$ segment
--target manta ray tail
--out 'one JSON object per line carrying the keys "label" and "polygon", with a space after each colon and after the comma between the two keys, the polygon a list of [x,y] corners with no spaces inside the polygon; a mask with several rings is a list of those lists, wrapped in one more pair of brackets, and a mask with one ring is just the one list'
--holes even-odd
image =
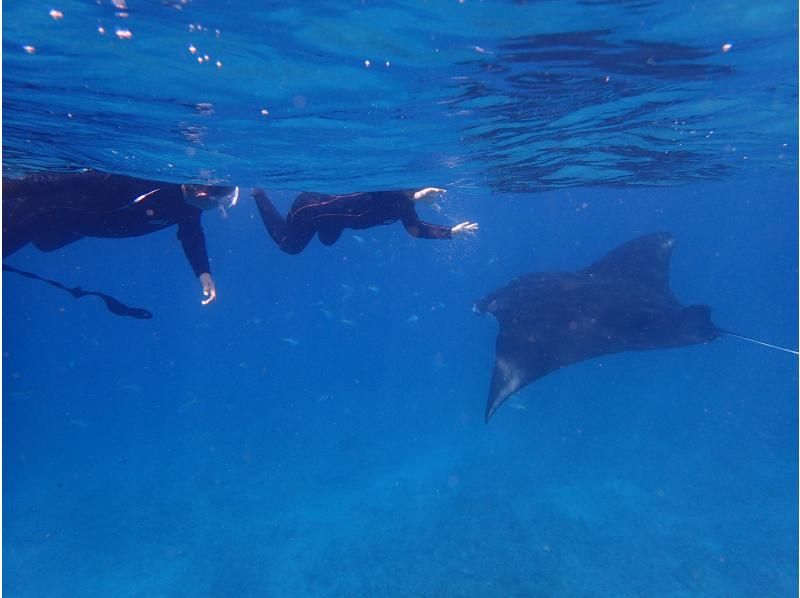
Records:
{"label": "manta ray tail", "polygon": [[795,355],[800,355],[798,351],[786,348],[755,339],[750,337],[728,331],[719,329],[718,332],[725,335],[734,337],[749,341],[750,342],[785,352]]}

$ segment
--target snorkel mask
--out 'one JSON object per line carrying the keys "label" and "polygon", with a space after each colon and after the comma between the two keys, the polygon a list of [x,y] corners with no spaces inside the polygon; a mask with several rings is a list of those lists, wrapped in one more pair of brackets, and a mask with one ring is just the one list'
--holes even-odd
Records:
{"label": "snorkel mask", "polygon": [[225,209],[234,207],[237,204],[239,195],[239,187],[230,187],[195,185],[189,185],[185,184],[181,186],[185,202],[202,210],[209,210],[218,207]]}

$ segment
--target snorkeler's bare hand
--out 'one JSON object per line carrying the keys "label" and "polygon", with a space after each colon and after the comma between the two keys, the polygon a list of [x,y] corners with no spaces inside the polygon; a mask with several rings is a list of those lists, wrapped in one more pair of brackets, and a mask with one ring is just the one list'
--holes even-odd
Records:
{"label": "snorkeler's bare hand", "polygon": [[476,234],[479,228],[478,223],[472,223],[468,221],[460,223],[451,228],[451,232],[452,236],[465,235],[472,235]]}
{"label": "snorkeler's bare hand", "polygon": [[202,273],[199,278],[203,288],[203,295],[207,298],[201,301],[202,305],[207,305],[216,300],[216,288],[213,279],[209,273]]}
{"label": "snorkeler's bare hand", "polygon": [[414,201],[419,201],[423,199],[426,199],[428,195],[433,194],[441,194],[446,193],[445,189],[430,187],[429,188],[425,188],[415,192],[413,196]]}

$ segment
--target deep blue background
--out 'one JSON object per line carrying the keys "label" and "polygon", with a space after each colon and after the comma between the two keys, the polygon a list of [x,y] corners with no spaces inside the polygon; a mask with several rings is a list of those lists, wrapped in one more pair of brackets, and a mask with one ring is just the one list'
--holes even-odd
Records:
{"label": "deep blue background", "polygon": [[[732,338],[689,348],[608,356],[560,371],[525,389],[483,424],[497,323],[471,313],[472,302],[524,272],[579,269],[622,242],[662,229],[678,238],[671,269],[672,288],[681,302],[710,304],[718,326],[797,349],[796,7],[742,5],[693,17],[681,4],[552,3],[516,4],[436,4],[332,5],[313,14],[276,5],[263,13],[232,3],[224,13],[200,2],[176,12],[159,5],[131,6],[132,45],[94,38],[98,9],[112,31],[113,9],[70,2],[60,23],[47,18],[48,5],[4,6],[4,168],[10,173],[52,166],[87,165],[144,177],[218,179],[265,186],[284,210],[298,189],[351,190],[448,184],[442,215],[420,207],[422,218],[441,223],[476,219],[482,228],[477,238],[446,243],[413,239],[398,225],[345,234],[332,249],[314,243],[299,257],[277,252],[247,197],[228,214],[203,217],[220,299],[206,308],[172,231],[129,240],[85,240],[49,255],[27,247],[7,262],[72,285],[109,292],[156,313],[150,322],[113,317],[93,297],[77,300],[38,282],[3,274],[3,589],[13,596],[651,596],[784,596],[797,585],[797,359]],[[182,51],[187,22],[214,22],[222,29],[223,83],[198,76]],[[522,36],[608,29],[605,47],[569,38],[524,43],[544,55],[524,58],[510,47]],[[635,39],[671,45],[648,49],[682,67],[654,74]],[[397,79],[376,82],[360,62],[383,51]],[[534,77],[560,69],[575,79],[525,88],[514,67]],[[463,99],[442,74],[481,84],[487,95]],[[625,81],[610,95],[596,94],[596,79],[607,70]],[[284,104],[270,112],[278,126],[253,132],[260,106]],[[86,32],[89,47],[53,34],[55,25]],[[214,98],[215,115],[197,114],[194,95]],[[264,68],[283,77],[280,88],[250,74]],[[22,54],[18,44],[38,36],[37,55]],[[397,113],[414,114],[413,125],[398,125]],[[192,119],[208,124],[192,142]],[[719,44],[733,40],[733,53],[720,54]],[[30,84],[46,77],[48,91]],[[672,163],[667,154],[690,152]]]}

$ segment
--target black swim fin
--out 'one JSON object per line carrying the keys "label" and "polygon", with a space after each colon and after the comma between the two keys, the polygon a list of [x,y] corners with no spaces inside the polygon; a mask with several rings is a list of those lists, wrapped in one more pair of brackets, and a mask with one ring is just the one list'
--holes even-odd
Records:
{"label": "black swim fin", "polygon": [[85,291],[79,286],[71,289],[60,282],[42,277],[36,274],[18,269],[3,263],[3,271],[13,272],[25,277],[42,281],[67,292],[77,299],[86,296],[97,296],[104,302],[108,310],[116,315],[131,317],[138,319],[149,319],[153,318],[153,313],[148,310],[141,308],[131,307],[126,305],[114,297],[104,293],[93,291]]}

